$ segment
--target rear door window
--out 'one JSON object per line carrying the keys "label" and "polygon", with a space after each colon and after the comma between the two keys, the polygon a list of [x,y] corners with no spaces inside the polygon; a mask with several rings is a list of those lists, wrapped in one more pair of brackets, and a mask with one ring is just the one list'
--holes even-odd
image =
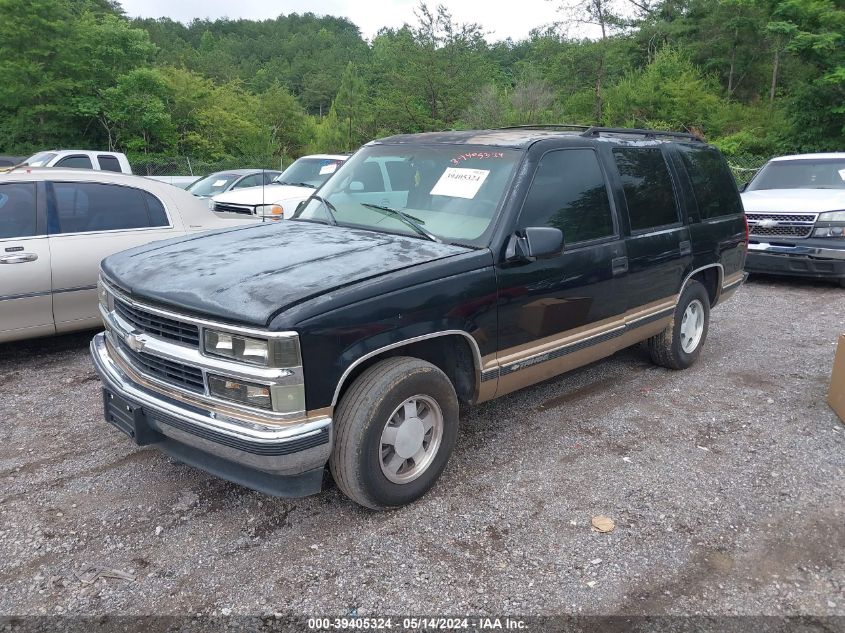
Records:
{"label": "rear door window", "polygon": [[57,234],[136,229],[163,226],[168,226],[167,217],[163,206],[159,200],[147,192],[135,188],[109,184],[77,182],[73,183],[54,183],[53,187],[55,203],[50,216],[50,233]]}
{"label": "rear door window", "polygon": [[615,148],[613,154],[622,182],[632,232],[645,231],[654,228],[679,223],[678,208],[675,197],[672,181],[666,161],[660,148],[647,147]]}
{"label": "rear door window", "polygon": [[70,155],[72,156],[67,156],[59,160],[54,166],[58,167],[88,169],[94,169],[90,158],[86,155]]}
{"label": "rear door window", "polygon": [[679,145],[678,147],[683,165],[689,177],[701,219],[705,220],[722,216],[737,214],[742,212],[741,202],[737,192],[735,182],[727,165],[720,152],[714,148]]}
{"label": "rear door window", "polygon": [[0,239],[18,238],[35,236],[37,232],[36,189],[35,183],[9,183],[0,185]]}
{"label": "rear door window", "polygon": [[116,157],[107,155],[98,155],[97,157],[101,170],[109,171],[120,173],[122,170],[119,161]]}

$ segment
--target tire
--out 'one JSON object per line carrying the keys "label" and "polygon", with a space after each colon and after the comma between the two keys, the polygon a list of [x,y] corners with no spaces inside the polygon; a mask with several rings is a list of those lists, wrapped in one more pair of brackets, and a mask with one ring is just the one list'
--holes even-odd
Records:
{"label": "tire", "polygon": [[[648,347],[652,362],[660,366],[677,370],[686,369],[695,363],[706,340],[709,324],[710,305],[709,296],[704,286],[698,281],[690,280],[683,291],[673,314],[672,320],[662,332],[647,341]],[[700,329],[695,327],[700,317]],[[687,322],[683,321],[686,314]],[[694,332],[693,336],[688,335]]]}
{"label": "tire", "polygon": [[[459,415],[459,404],[452,382],[439,368],[427,362],[409,357],[397,357],[380,361],[359,376],[344,395],[336,412],[334,423],[334,442],[329,462],[331,472],[337,485],[346,496],[360,505],[377,510],[399,507],[411,503],[425,494],[436,482],[445,467],[456,441]],[[423,455],[419,461],[408,455],[418,446],[415,454]],[[395,445],[384,442],[391,437],[395,438]],[[409,421],[401,436],[398,430]],[[424,430],[428,422],[432,424],[430,431]],[[391,436],[388,426],[396,430]]]}

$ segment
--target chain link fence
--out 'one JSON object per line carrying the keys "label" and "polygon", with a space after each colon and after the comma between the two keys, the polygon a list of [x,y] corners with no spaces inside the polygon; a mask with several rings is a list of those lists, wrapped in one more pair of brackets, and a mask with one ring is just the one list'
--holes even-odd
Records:
{"label": "chain link fence", "polygon": [[733,174],[738,186],[742,186],[750,181],[763,165],[770,160],[771,156],[761,156],[746,154],[739,154],[735,155],[726,155],[726,159]]}
{"label": "chain link fence", "polygon": [[151,176],[186,176],[203,177],[215,172],[243,168],[280,170],[290,165],[292,158],[278,158],[270,156],[254,156],[230,157],[216,161],[200,160],[185,156],[164,157],[160,156],[150,157],[130,157],[130,161],[133,171],[136,175]]}

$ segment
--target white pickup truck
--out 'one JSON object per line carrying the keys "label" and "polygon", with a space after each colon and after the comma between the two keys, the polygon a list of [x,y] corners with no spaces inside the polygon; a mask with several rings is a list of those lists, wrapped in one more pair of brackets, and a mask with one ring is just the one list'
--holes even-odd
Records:
{"label": "white pickup truck", "polygon": [[[82,150],[66,150],[45,151],[37,153],[25,160],[24,164],[36,167],[56,167],[86,169],[106,171],[128,174],[133,173],[127,157],[123,153],[117,152]],[[148,178],[176,186],[184,189],[197,180],[197,176],[147,176]]]}

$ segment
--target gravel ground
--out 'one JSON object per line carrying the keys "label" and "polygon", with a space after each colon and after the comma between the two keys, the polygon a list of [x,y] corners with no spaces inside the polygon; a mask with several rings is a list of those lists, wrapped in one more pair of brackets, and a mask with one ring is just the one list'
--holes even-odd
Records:
{"label": "gravel ground", "polygon": [[[831,285],[771,279],[750,282],[730,301],[714,310],[709,336],[700,362],[684,373],[654,367],[637,347],[565,376],[465,412],[455,454],[438,486],[418,504],[394,512],[373,514],[354,505],[333,488],[304,500],[273,499],[219,480],[171,460],[152,449],[139,450],[101,420],[100,386],[87,355],[90,333],[0,346],[0,614],[380,614],[790,614],[845,615],[845,427],[824,403],[837,336],[845,330],[845,292]],[[590,530],[594,515],[613,517],[617,528],[607,535]],[[116,569],[126,577],[95,579]]]}

